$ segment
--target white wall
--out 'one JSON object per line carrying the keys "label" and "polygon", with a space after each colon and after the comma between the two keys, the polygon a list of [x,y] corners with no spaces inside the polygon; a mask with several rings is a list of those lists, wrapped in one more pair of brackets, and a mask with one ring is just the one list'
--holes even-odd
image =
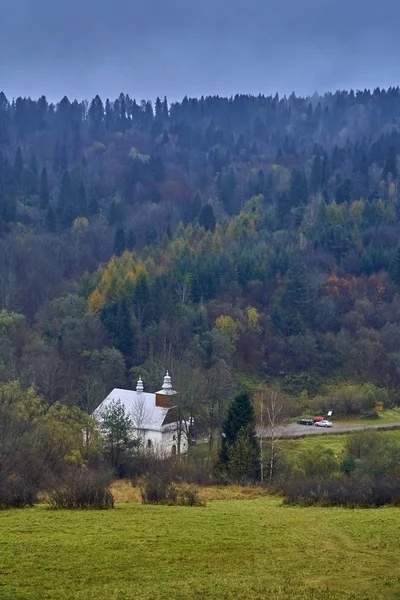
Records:
{"label": "white wall", "polygon": [[[169,456],[173,453],[173,446],[175,446],[177,451],[178,440],[177,427],[170,428],[163,431],[155,430],[148,430],[141,432],[141,436],[144,449],[153,450],[151,451]],[[188,445],[186,436],[182,431],[181,440],[181,453],[183,454],[187,452]],[[151,445],[148,444],[150,440]]]}

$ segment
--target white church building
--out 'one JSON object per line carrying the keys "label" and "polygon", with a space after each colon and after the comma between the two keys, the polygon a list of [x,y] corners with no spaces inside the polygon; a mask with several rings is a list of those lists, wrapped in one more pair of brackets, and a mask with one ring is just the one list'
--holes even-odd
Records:
{"label": "white church building", "polygon": [[126,415],[130,417],[132,424],[132,436],[140,441],[142,448],[164,456],[176,455],[179,451],[182,454],[187,452],[188,446],[187,432],[189,423],[183,421],[179,423],[177,416],[176,406],[174,406],[174,397],[177,393],[172,387],[170,375],[167,370],[161,390],[155,393],[145,393],[142,378],[138,380],[136,390],[131,390],[115,388],[110,393],[95,411],[94,416],[101,423],[102,413],[118,401],[124,407]]}

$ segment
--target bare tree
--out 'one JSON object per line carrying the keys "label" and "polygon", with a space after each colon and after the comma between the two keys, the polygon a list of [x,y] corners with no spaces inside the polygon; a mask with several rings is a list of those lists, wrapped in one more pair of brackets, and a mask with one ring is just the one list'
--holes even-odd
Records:
{"label": "bare tree", "polygon": [[208,443],[209,447],[208,456],[208,461],[210,461],[213,453],[217,433],[220,429],[224,420],[226,409],[235,391],[235,387],[229,367],[224,360],[219,360],[207,371],[206,376],[207,381],[206,392],[202,399],[201,415],[205,422],[208,430]]}
{"label": "bare tree", "polygon": [[139,446],[143,446],[143,440],[146,429],[145,426],[149,419],[149,412],[146,403],[144,395],[141,393],[137,393],[133,404],[130,416],[131,419],[133,432],[137,440],[138,440]]}
{"label": "bare tree", "polygon": [[265,385],[261,385],[255,396],[255,403],[257,418],[259,425],[260,447],[261,481],[265,482],[264,439],[267,441],[267,446],[269,451],[268,478],[271,483],[274,474],[277,452],[277,448],[276,444],[282,434],[282,427],[285,421],[284,414],[285,404],[276,391],[268,389]]}

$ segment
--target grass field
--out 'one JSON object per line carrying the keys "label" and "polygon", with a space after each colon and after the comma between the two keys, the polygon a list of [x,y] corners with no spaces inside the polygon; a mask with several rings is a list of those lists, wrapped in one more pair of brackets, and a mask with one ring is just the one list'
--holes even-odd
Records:
{"label": "grass field", "polygon": [[[343,433],[331,435],[315,436],[305,436],[301,438],[291,439],[281,439],[278,443],[283,450],[291,454],[307,452],[307,450],[318,449],[323,449],[330,448],[340,458],[342,457],[348,437],[354,434],[354,432],[350,433]],[[398,443],[400,442],[400,429],[394,429],[392,430],[381,430],[377,432],[377,434]]]}
{"label": "grass field", "polygon": [[113,510],[101,512],[52,511],[43,506],[30,509],[0,512],[0,598],[7,600],[208,600],[265,599],[290,600],[398,600],[400,596],[400,509],[357,510],[284,507],[278,498],[259,497],[250,499],[209,501],[205,508],[145,506],[136,503],[120,504]]}

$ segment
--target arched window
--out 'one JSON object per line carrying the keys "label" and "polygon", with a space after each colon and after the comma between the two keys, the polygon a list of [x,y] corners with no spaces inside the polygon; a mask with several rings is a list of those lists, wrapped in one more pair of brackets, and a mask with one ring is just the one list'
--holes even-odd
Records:
{"label": "arched window", "polygon": [[148,439],[147,442],[147,447],[150,448],[152,447],[152,443],[151,439]]}
{"label": "arched window", "polygon": [[176,445],[174,445],[176,444],[172,445],[171,452],[172,456],[176,456]]}

